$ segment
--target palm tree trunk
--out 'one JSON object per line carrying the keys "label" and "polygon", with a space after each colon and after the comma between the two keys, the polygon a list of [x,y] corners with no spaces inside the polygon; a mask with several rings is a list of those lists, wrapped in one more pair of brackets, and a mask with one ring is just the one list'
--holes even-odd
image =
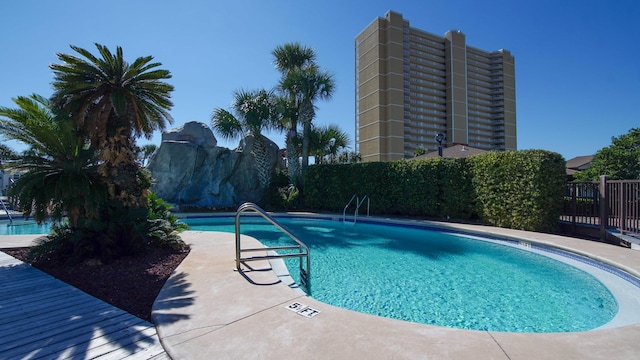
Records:
{"label": "palm tree trunk", "polygon": [[309,162],[309,155],[310,141],[311,125],[311,121],[303,121],[303,133],[302,156],[302,173],[304,174]]}
{"label": "palm tree trunk", "polygon": [[287,155],[287,167],[289,178],[290,183],[297,186],[299,171],[299,157],[298,150],[294,142],[295,138],[297,135],[295,130],[290,130],[287,135],[286,141]]}
{"label": "palm tree trunk", "polygon": [[130,128],[121,123],[122,119],[114,119],[114,132],[104,140],[102,156],[105,162],[101,165],[101,172],[107,180],[109,196],[111,200],[118,202],[124,206],[133,208],[146,207],[146,199],[147,191],[138,182],[137,176],[139,168],[133,148],[134,143]]}
{"label": "palm tree trunk", "polygon": [[301,175],[303,179],[305,172],[308,166],[310,141],[311,133],[311,122],[315,114],[314,108],[312,103],[308,101],[304,101],[300,107],[300,111],[299,118],[303,124],[303,132],[302,155],[302,162]]}
{"label": "palm tree trunk", "polygon": [[257,170],[258,174],[258,181],[261,187],[265,189],[269,186],[270,182],[271,174],[271,167],[270,169],[266,148],[262,136],[256,136],[251,153],[253,154],[256,161]]}

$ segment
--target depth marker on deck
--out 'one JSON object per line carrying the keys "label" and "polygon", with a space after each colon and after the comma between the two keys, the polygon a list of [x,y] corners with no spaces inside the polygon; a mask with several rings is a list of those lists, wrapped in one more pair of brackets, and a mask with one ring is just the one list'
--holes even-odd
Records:
{"label": "depth marker on deck", "polygon": [[295,312],[299,315],[309,318],[315,317],[316,315],[320,314],[320,310],[315,309],[308,306],[300,303],[299,302],[295,302],[285,307],[289,310]]}

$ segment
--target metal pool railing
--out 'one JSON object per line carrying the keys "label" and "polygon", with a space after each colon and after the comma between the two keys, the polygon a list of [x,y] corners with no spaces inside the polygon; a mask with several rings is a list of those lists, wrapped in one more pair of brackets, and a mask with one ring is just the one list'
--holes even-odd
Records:
{"label": "metal pool railing", "polygon": [[[310,283],[310,259],[308,246],[280,224],[272,217],[257,205],[248,202],[241,205],[238,209],[235,216],[236,260],[236,270],[241,271],[241,265],[243,262],[263,260],[278,259],[298,257],[299,259],[300,278],[301,286],[306,293],[310,294],[311,290]],[[241,245],[240,216],[246,211],[252,211],[257,213],[287,235],[297,243],[298,245],[273,247],[253,248],[242,249]],[[297,253],[278,254],[246,257],[242,257],[242,253],[250,252],[275,251],[278,250],[297,250]],[[304,266],[303,257],[306,258],[306,267]]]}
{"label": "metal pool railing", "polygon": [[3,200],[0,197],[0,203],[2,207],[6,213],[8,217],[10,225],[11,224],[12,224],[13,219]]}

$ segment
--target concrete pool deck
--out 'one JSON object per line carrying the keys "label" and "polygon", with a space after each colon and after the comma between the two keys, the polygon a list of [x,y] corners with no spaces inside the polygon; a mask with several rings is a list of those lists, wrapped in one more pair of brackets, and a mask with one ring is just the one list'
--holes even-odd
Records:
{"label": "concrete pool deck", "polygon": [[[153,317],[161,341],[168,354],[175,359],[286,359],[293,358],[316,359],[422,359],[426,358],[485,359],[535,359],[546,358],[569,359],[636,359],[640,353],[640,324],[574,333],[509,333],[462,330],[411,323],[354,312],[319,302],[292,288],[275,274],[268,262],[250,263],[253,268],[240,274],[235,269],[235,234],[189,231],[183,234],[183,239],[192,246],[192,250],[165,285],[154,304]],[[511,237],[568,249],[615,265],[640,278],[640,252],[611,245],[567,237],[482,226],[432,223],[436,226],[472,232]],[[0,247],[23,246],[35,236],[2,236]],[[305,318],[287,307],[297,302],[321,311],[316,317]],[[249,248],[256,240],[245,236],[242,243]]]}

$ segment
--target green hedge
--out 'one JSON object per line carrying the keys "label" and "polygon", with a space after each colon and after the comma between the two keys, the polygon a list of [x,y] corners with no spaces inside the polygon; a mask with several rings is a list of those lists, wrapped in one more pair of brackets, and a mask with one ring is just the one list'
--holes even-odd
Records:
{"label": "green hedge", "polygon": [[482,221],[496,226],[533,231],[554,231],[557,227],[563,204],[564,186],[566,179],[565,161],[561,155],[543,150],[527,150],[521,151],[492,152],[473,157],[471,161],[472,181],[475,194],[476,212]]}
{"label": "green hedge", "polygon": [[341,212],[353,194],[358,194],[360,198],[367,194],[371,200],[371,213],[381,215],[423,216],[428,217],[462,219],[479,219],[486,223],[498,226],[537,231],[551,231],[555,228],[562,209],[563,189],[565,178],[565,161],[559,154],[541,150],[527,150],[525,151],[491,152],[464,159],[425,159],[421,160],[333,165],[316,165],[308,167],[305,176],[305,203],[308,208],[321,211]]}
{"label": "green hedge", "polygon": [[342,212],[349,199],[356,193],[361,198],[366,195],[371,199],[371,213],[378,214],[416,216],[467,218],[472,214],[473,208],[468,200],[473,194],[469,178],[469,172],[464,159],[426,159],[417,161],[381,162],[338,165],[315,165],[308,168],[305,177],[305,201],[307,206],[313,209],[324,211]]}

